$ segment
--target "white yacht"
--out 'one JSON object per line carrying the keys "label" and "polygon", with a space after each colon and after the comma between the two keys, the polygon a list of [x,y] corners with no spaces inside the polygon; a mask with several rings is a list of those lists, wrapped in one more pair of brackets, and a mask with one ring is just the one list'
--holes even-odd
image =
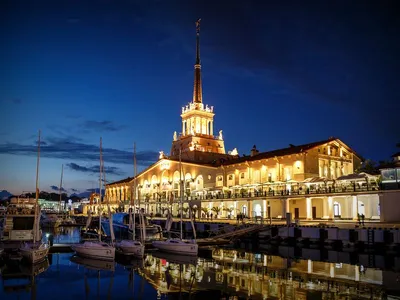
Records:
{"label": "white yacht", "polygon": [[125,255],[131,255],[139,257],[141,257],[144,255],[144,251],[145,247],[144,246],[140,241],[134,240],[123,240],[121,241],[116,243],[117,252],[122,254]]}
{"label": "white yacht", "polygon": [[[33,234],[35,215],[36,204],[36,200],[32,198],[26,198],[22,197],[13,198],[10,200],[10,204],[7,207],[3,224],[3,231],[0,236],[1,240],[7,243],[15,243],[19,244],[23,242],[33,241]],[[42,237],[41,236],[41,232],[39,232],[38,238]]]}
{"label": "white yacht", "polygon": [[40,132],[39,130],[38,147],[37,163],[36,174],[36,195],[34,211],[33,234],[33,241],[24,243],[19,249],[23,258],[34,264],[47,258],[49,250],[49,245],[41,241],[42,234],[40,228],[40,209],[38,201],[39,195],[39,189],[38,185],[39,175],[40,148]]}
{"label": "white yacht", "polygon": [[49,250],[49,245],[46,243],[39,242],[37,243],[24,243],[20,249],[19,249],[21,254],[23,258],[29,261],[34,264],[38,262],[42,261],[47,258]]}
{"label": "white yacht", "polygon": [[[136,209],[134,206],[129,213],[129,229],[132,229],[133,236],[131,240],[123,240],[117,243],[116,242],[117,251],[124,255],[131,255],[139,257],[143,257],[145,249],[144,243],[145,239],[145,223],[143,215],[141,212],[139,213],[140,227],[140,235],[141,241],[136,240],[136,227],[135,229],[136,221],[136,212],[135,214]],[[136,169],[136,146],[134,143],[134,190],[136,193],[136,178],[137,174]],[[133,209],[133,218],[132,215],[132,211]],[[137,199],[137,197],[134,198]],[[133,202],[136,203],[136,201]]]}
{"label": "white yacht", "polygon": [[[114,261],[115,257],[115,248],[113,244],[115,239],[113,230],[111,225],[111,244],[106,243],[101,240],[101,234],[98,235],[99,241],[85,241],[84,243],[80,244],[73,245],[71,248],[75,251],[78,256],[95,259]],[[103,186],[103,179],[105,183],[105,178],[103,162],[102,157],[102,140],[100,137],[100,165],[99,188],[100,193],[99,202],[100,205],[101,201],[101,193]],[[101,233],[101,209],[99,209],[99,233]],[[109,214],[109,223],[112,224],[112,214],[111,216],[109,205],[108,206]],[[90,216],[89,214],[88,222],[90,222]],[[89,227],[90,223],[86,225]]]}
{"label": "white yacht", "polygon": [[176,254],[188,255],[192,255],[197,256],[198,254],[198,245],[195,240],[185,240],[176,238],[172,238],[164,241],[153,241],[152,244],[154,247],[162,251],[168,252]]}
{"label": "white yacht", "polygon": [[115,248],[108,244],[104,242],[98,241],[85,241],[84,243],[71,246],[72,250],[76,252],[76,254],[83,257],[96,259],[113,261],[115,257]]}
{"label": "white yacht", "polygon": [[[179,215],[181,216],[180,223],[181,227],[180,234],[180,239],[175,238],[171,238],[164,241],[152,241],[152,245],[162,251],[168,252],[176,254],[198,256],[198,245],[196,240],[183,240],[182,225],[182,213]],[[182,171],[181,154],[180,150],[179,157],[180,178],[181,192],[181,200],[180,198],[181,212],[183,205],[183,191]],[[192,226],[194,230],[193,220]]]}

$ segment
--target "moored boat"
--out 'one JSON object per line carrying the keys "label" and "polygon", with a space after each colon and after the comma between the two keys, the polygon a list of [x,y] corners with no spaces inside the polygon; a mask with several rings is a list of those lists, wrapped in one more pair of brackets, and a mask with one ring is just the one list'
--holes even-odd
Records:
{"label": "moored boat", "polygon": [[[113,261],[115,257],[114,236],[112,229],[111,230],[111,244],[106,243],[101,240],[101,229],[102,221],[101,223],[102,214],[102,210],[98,209],[99,215],[98,241],[86,241],[83,243],[74,245],[71,247],[76,253],[79,256],[96,259]],[[103,168],[102,151],[102,140],[100,137],[100,165],[99,188],[100,192],[99,197],[99,205],[102,198],[101,193],[103,186],[103,180],[106,181]],[[107,204],[109,212],[109,218],[108,222],[112,223],[112,214],[111,216],[108,200]],[[91,215],[89,215],[88,222],[86,226],[88,228],[90,227]]]}
{"label": "moored boat", "polygon": [[[139,213],[139,218],[141,227],[140,228],[140,241],[136,240],[136,208],[135,206],[129,210],[129,229],[132,229],[133,236],[132,239],[124,239],[116,243],[117,251],[124,255],[131,255],[139,257],[143,257],[145,248],[144,244],[145,240],[145,225],[143,213]],[[134,144],[134,190],[136,194],[136,191],[136,144]],[[135,204],[136,200],[135,202],[136,197],[133,197],[133,204]],[[133,212],[133,217],[131,216]]]}
{"label": "moored boat", "polygon": [[[166,240],[152,241],[152,245],[159,250],[176,254],[198,256],[198,245],[196,240],[183,240],[183,234],[182,229],[183,227],[182,214],[181,212],[180,226],[180,238],[178,239],[174,238],[170,238]],[[181,154],[181,150],[179,153],[179,161],[181,192],[181,197],[180,201],[181,211],[183,207],[183,190],[182,171]],[[195,234],[195,230],[194,226],[193,221],[191,221],[194,232]]]}
{"label": "moored boat", "polygon": [[175,239],[168,239],[164,241],[153,241],[152,244],[153,246],[161,251],[169,252],[171,253],[185,255],[190,255],[197,256],[198,252],[198,245],[195,241],[191,240]]}
{"label": "moored boat", "polygon": [[115,248],[112,246],[104,242],[98,241],[85,241],[84,243],[71,246],[72,250],[76,252],[76,254],[83,257],[104,260],[113,261],[115,257]]}
{"label": "moored boat", "polygon": [[116,248],[117,252],[122,254],[125,255],[131,255],[139,257],[143,257],[145,248],[144,246],[140,241],[132,240],[123,240],[121,241],[116,243]]}
{"label": "moored boat", "polygon": [[19,249],[21,254],[23,258],[29,261],[34,264],[43,260],[46,259],[49,251],[49,246],[48,244],[39,242],[35,244],[31,243],[24,243],[22,247]]}
{"label": "moored boat", "polygon": [[20,247],[20,251],[23,258],[34,264],[45,259],[47,257],[49,250],[49,245],[42,242],[41,240],[40,219],[39,221],[40,215],[40,209],[38,201],[39,195],[39,189],[38,185],[39,175],[40,148],[40,132],[39,130],[38,147],[37,163],[36,174],[36,189],[35,210],[34,208],[35,215],[33,225],[33,242],[24,243],[22,247]]}

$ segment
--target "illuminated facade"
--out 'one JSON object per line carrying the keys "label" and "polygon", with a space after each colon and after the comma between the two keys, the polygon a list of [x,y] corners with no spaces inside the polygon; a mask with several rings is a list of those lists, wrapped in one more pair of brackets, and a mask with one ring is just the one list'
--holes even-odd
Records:
{"label": "illuminated facade", "polygon": [[[171,150],[169,157],[161,151],[158,161],[137,175],[137,188],[134,192],[134,180],[130,178],[106,185],[106,195],[112,203],[127,204],[134,198],[136,204],[149,213],[164,215],[167,208],[171,208],[174,215],[178,214],[179,201],[182,196],[184,203],[183,213],[188,215],[188,206],[195,208],[198,217],[212,214],[221,218],[235,218],[240,213],[250,217],[276,218],[281,219],[286,217],[286,213],[291,213],[294,219],[333,219],[337,218],[355,220],[362,214],[368,219],[379,219],[380,213],[377,177],[366,174],[353,175],[355,169],[360,166],[361,158],[352,149],[339,139],[332,137],[322,141],[300,145],[291,145],[286,148],[261,153],[254,145],[249,155],[239,156],[236,149],[226,154],[222,131],[214,137],[214,107],[203,104],[201,80],[200,50],[199,43],[200,24],[197,22],[195,74],[193,100],[181,110],[182,126],[182,133],[174,132]],[[181,157],[182,169],[180,172],[179,163]]]}

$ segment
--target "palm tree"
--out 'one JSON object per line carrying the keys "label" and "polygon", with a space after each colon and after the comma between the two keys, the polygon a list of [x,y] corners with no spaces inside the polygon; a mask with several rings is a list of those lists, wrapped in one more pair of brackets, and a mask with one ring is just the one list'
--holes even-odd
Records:
{"label": "palm tree", "polygon": [[234,210],[234,208],[232,207],[227,207],[229,208],[224,208],[222,209],[228,213],[228,217],[230,218],[232,214],[232,213]]}
{"label": "palm tree", "polygon": [[182,209],[185,214],[187,215],[188,211],[189,211],[189,207],[183,207],[183,209]]}
{"label": "palm tree", "polygon": [[196,214],[198,210],[198,209],[197,205],[193,205],[195,206],[191,206],[192,214],[193,218],[196,219]]}
{"label": "palm tree", "polygon": [[208,207],[201,207],[201,209],[205,216],[207,216],[209,209]]}
{"label": "palm tree", "polygon": [[217,206],[216,207],[212,207],[212,211],[214,211],[216,213],[215,218],[217,218],[220,211],[221,211],[221,207]]}

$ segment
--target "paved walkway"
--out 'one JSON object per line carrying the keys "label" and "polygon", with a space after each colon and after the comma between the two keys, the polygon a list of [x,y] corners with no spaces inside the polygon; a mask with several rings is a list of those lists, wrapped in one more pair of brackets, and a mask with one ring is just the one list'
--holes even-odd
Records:
{"label": "paved walkway", "polygon": [[[334,226],[342,228],[353,228],[361,226],[357,221],[349,220],[300,220],[298,224],[301,226],[314,226],[323,224],[329,226]],[[380,220],[372,221],[369,220],[364,222],[364,226],[360,227],[389,228],[400,228],[400,222],[389,222],[391,223],[382,222],[378,221]],[[217,223],[234,224],[238,224],[237,219],[216,218],[218,219],[212,218],[214,219],[196,219],[196,222],[209,223]],[[245,223],[256,224],[261,224],[270,225],[270,219],[265,219],[260,223],[260,221],[256,222],[252,219],[245,219]],[[285,225],[287,221],[281,220],[272,220],[272,225]],[[165,220],[167,218],[155,217],[151,220]],[[179,222],[181,218],[173,218],[174,222]],[[187,218],[183,218],[183,221],[188,222],[191,220]]]}

